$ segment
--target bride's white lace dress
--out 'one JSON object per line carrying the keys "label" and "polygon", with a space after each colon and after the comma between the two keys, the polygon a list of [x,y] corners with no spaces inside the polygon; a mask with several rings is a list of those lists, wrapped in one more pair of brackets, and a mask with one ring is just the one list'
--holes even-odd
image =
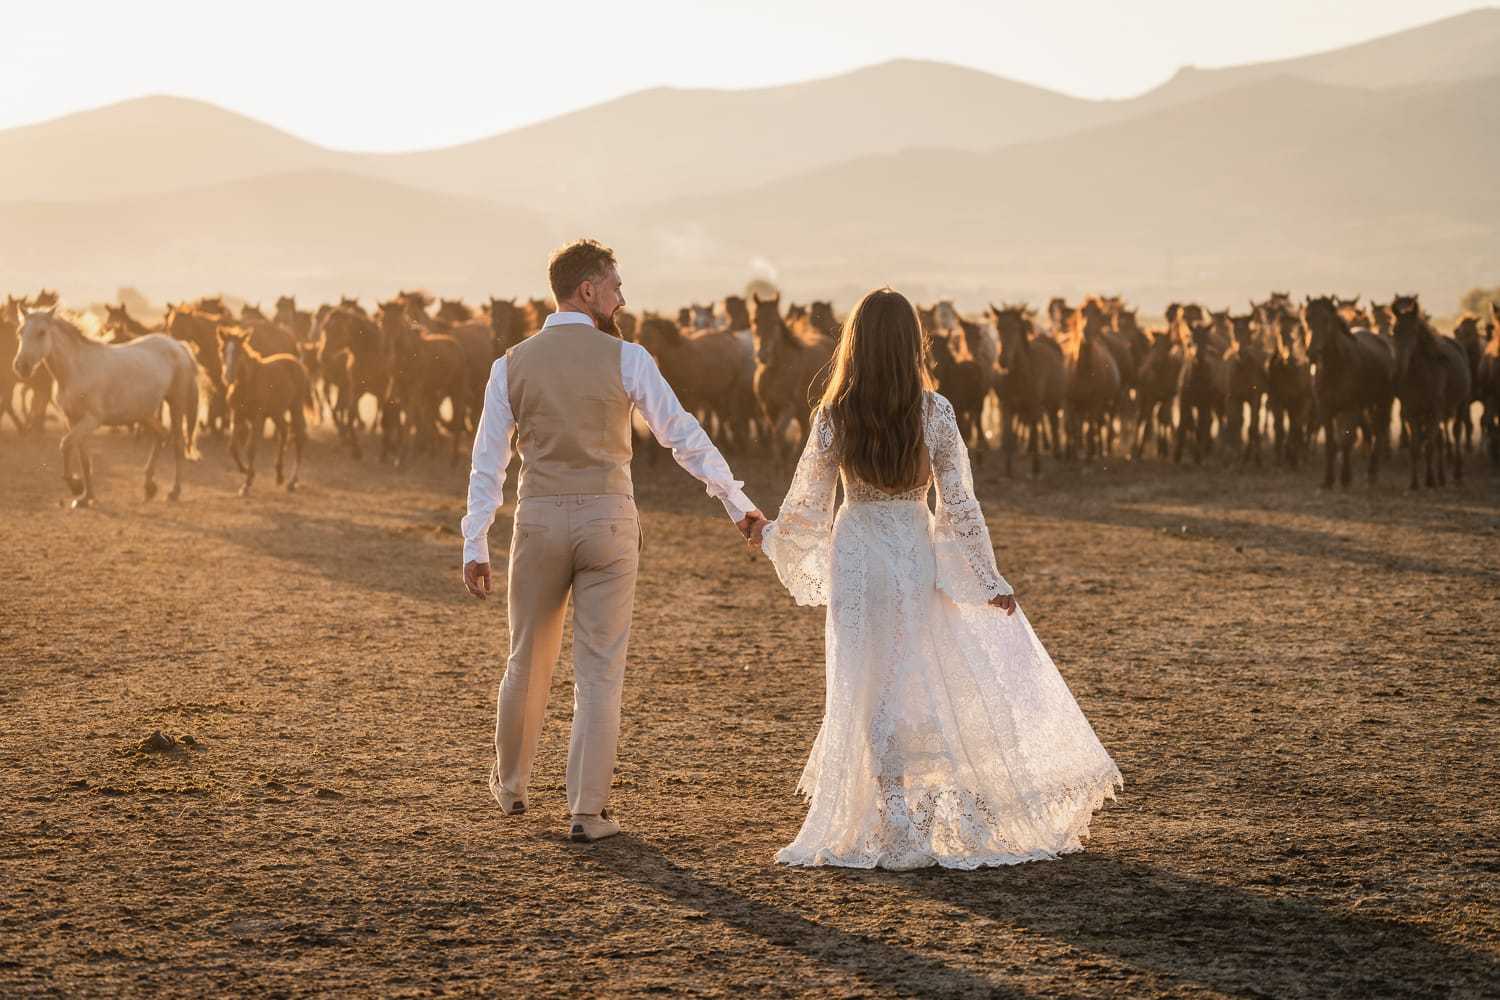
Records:
{"label": "bride's white lace dress", "polygon": [[[776,855],[783,864],[903,869],[933,864],[960,869],[1047,859],[1082,849],[1092,814],[1124,782],[1019,606],[1010,617],[987,601],[1012,590],[997,570],[989,534],[974,494],[969,459],[948,400],[930,392],[925,409],[925,440],[934,480],[918,489],[893,495],[844,475],[845,503],[834,513],[839,471],[832,452],[832,428],[820,409],[777,520],[766,527],[762,549],[799,605],[827,605],[825,715],[798,787],[811,802],[796,840]],[[936,514],[927,507],[929,487],[937,485]]]}

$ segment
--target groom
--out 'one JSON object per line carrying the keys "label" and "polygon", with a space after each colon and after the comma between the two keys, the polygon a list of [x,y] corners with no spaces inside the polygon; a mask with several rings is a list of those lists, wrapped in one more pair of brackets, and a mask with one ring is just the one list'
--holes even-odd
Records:
{"label": "groom", "polygon": [[574,603],[574,715],[566,777],[571,840],[588,843],[621,832],[606,807],[615,762],[626,654],[641,538],[631,479],[632,409],[638,409],[659,443],[671,448],[676,462],[707,485],[746,538],[764,520],[698,422],[685,411],[644,347],[619,340],[613,316],[625,304],[614,252],[592,240],[579,240],[552,253],[548,278],[558,308],[538,332],[493,363],[473,447],[467,513],[460,524],[464,542],[463,579],[468,592],[482,599],[493,589],[487,534],[501,500],[513,428],[521,460],[508,571],[509,658],[498,696],[495,763],[489,780],[492,793],[508,815],[525,813],[527,789],[554,666],[560,654],[565,608],[571,591]]}

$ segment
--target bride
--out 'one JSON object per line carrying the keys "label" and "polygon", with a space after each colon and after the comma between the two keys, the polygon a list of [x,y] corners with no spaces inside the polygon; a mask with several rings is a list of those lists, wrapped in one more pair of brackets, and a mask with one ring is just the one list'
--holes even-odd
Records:
{"label": "bride", "polygon": [[[999,571],[973,487],[968,455],[949,402],[929,387],[926,339],[912,305],[898,292],[884,288],[867,293],[844,323],[831,377],[779,516],[752,534],[798,605],[827,605],[825,715],[798,787],[811,802],[796,841],[776,854],[782,864],[902,869],[933,865],[965,869],[1053,858],[1083,849],[1091,816],[1124,780],[1098,740]],[[835,491],[841,476],[845,501],[835,516]],[[929,510],[927,496],[936,485],[936,514]]]}

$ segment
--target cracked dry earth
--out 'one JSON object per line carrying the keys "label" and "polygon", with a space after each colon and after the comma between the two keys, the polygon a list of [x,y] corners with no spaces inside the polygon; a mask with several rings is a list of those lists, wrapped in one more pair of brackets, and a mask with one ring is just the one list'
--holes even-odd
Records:
{"label": "cracked dry earth", "polygon": [[[794,786],[822,713],[822,612],[793,607],[764,561],[751,561],[715,504],[668,459],[636,462],[645,537],[614,804],[627,833],[591,847],[565,842],[562,776],[570,703],[566,657],[557,674],[528,817],[504,819],[487,794],[494,698],[506,642],[503,593],[482,604],[462,594],[457,576],[465,471],[435,460],[403,472],[342,456],[324,430],[313,441],[299,494],[278,493],[264,469],[254,498],[240,499],[221,444],[207,440],[179,504],[138,501],[143,447],[124,433],[95,435],[103,497],[92,511],[63,511],[53,428],[41,442],[0,436],[0,801],[0,996],[478,994],[495,996],[1500,997],[1500,606],[1500,482],[1480,469],[1459,489],[1408,495],[1401,463],[1379,487],[1321,494],[1316,471],[1247,473],[1144,465],[1047,471],[1043,481],[1004,481],[993,459],[978,475],[1000,563],[1127,784],[1096,816],[1088,851],[1058,860],[972,873],[787,870],[771,862],[803,817]],[[754,498],[773,510],[786,482],[763,461],[737,460]],[[498,554],[509,537],[509,507],[492,536]]]}

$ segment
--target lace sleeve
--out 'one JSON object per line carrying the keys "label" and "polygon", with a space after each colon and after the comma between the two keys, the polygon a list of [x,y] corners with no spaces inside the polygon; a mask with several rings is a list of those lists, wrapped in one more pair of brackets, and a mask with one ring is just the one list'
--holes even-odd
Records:
{"label": "lace sleeve", "polygon": [[781,581],[799,605],[827,605],[830,586],[831,536],[838,471],[832,448],[832,427],[820,408],[813,417],[812,428],[776,520],[769,523],[763,533],[762,550],[774,566]]}
{"label": "lace sleeve", "polygon": [[934,521],[934,544],[938,587],[958,604],[982,604],[997,596],[1011,594],[1012,588],[998,571],[988,530],[974,492],[970,460],[951,405],[943,396],[934,393],[928,427],[927,442],[937,490],[937,505]]}

